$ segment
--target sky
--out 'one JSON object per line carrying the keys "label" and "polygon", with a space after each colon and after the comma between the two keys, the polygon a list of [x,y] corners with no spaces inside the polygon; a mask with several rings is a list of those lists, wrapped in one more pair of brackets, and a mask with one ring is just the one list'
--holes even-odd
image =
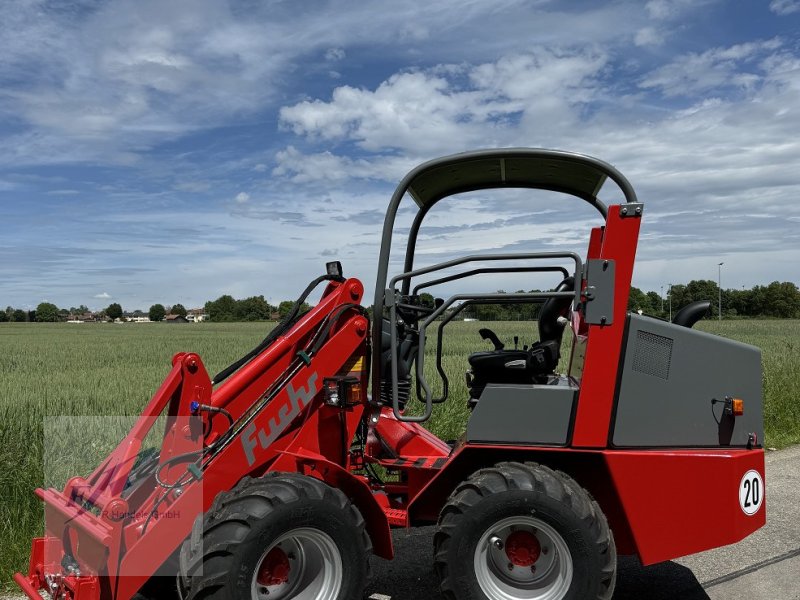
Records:
{"label": "sky", "polygon": [[[114,301],[131,310],[160,302],[198,306],[227,292],[238,298],[262,294],[274,303],[294,297],[334,259],[363,281],[371,304],[384,213],[394,187],[408,170],[430,158],[478,148],[516,146],[556,148],[588,154],[610,162],[630,179],[645,207],[633,284],[658,293],[670,283],[719,277],[726,289],[800,278],[800,0],[655,0],[645,1],[457,0],[377,2],[246,0],[134,0],[80,1],[0,0],[0,304],[34,308],[41,301],[101,308]],[[430,213],[420,237],[418,267],[466,253],[585,249],[589,227],[600,223],[590,206],[572,197],[504,191],[445,200]],[[542,287],[517,275],[460,284],[450,292]],[[399,243],[413,213],[406,207],[398,220]],[[601,197],[612,204],[622,197],[611,183]]]}

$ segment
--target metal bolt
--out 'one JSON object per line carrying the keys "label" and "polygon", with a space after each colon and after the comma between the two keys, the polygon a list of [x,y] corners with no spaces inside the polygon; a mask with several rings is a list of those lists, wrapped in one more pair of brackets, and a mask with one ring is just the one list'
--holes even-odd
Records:
{"label": "metal bolt", "polygon": [[547,555],[549,550],[547,547],[543,547],[541,551],[543,555]]}
{"label": "metal bolt", "polygon": [[530,568],[531,572],[534,573],[536,572],[536,568],[535,565],[532,565]]}
{"label": "metal bolt", "polygon": [[628,211],[627,207],[622,207],[621,210],[621,214],[625,215],[629,212]]}
{"label": "metal bolt", "polygon": [[489,543],[494,546],[499,550],[502,550],[504,546],[503,541],[497,536],[493,536],[489,539]]}
{"label": "metal bolt", "polygon": [[512,570],[514,569],[514,565],[510,562],[508,564],[508,570]]}

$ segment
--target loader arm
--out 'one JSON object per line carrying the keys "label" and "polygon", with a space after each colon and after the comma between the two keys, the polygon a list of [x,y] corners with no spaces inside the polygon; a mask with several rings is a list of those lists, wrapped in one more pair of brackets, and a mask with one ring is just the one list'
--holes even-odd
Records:
{"label": "loader arm", "polygon": [[[363,368],[369,324],[358,304],[363,294],[363,285],[356,279],[329,282],[320,303],[215,389],[199,356],[190,352],[174,355],[172,369],[129,433],[88,478],[72,478],[63,490],[37,490],[37,495],[45,502],[46,536],[34,540],[28,575],[15,578],[28,597],[39,598],[37,590],[46,590],[54,598],[69,600],[128,600],[167,563],[190,533],[196,517],[206,511],[220,491],[231,489],[242,477],[263,475],[289,446],[295,454],[309,450],[319,461],[329,461],[346,470],[348,458],[339,435],[336,446],[312,439],[300,426],[312,420],[338,418],[339,411],[324,405],[323,380],[360,364],[361,389],[367,389],[367,371]],[[153,473],[130,484],[129,480],[144,439],[161,416],[166,425]],[[351,436],[364,410],[360,404],[347,415]],[[219,409],[230,415],[230,424],[220,416]]]}

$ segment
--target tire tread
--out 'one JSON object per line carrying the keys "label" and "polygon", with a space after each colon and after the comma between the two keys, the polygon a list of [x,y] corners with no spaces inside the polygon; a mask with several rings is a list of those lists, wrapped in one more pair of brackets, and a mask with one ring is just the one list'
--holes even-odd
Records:
{"label": "tire tread", "polygon": [[[227,564],[233,559],[235,549],[258,522],[282,505],[309,499],[323,501],[339,508],[357,531],[362,541],[368,571],[368,558],[372,551],[371,539],[367,533],[363,516],[342,491],[334,488],[317,479],[296,473],[284,472],[271,472],[260,478],[245,477],[230,490],[217,495],[207,513],[199,515],[195,520],[190,536],[185,540],[180,550],[178,583],[183,600],[208,600],[219,597],[218,592],[225,586],[230,569]],[[195,574],[201,565],[203,569],[202,577]]]}
{"label": "tire tread", "polygon": [[593,600],[610,600],[614,591],[616,579],[616,551],[613,536],[605,517],[596,501],[575,480],[565,473],[534,462],[501,462],[490,468],[480,469],[456,487],[441,512],[434,537],[434,566],[440,581],[440,591],[445,600],[459,600],[447,560],[453,532],[461,526],[467,511],[489,496],[506,491],[522,490],[539,492],[560,503],[566,504],[591,531],[596,551],[606,559],[601,568],[600,590]]}

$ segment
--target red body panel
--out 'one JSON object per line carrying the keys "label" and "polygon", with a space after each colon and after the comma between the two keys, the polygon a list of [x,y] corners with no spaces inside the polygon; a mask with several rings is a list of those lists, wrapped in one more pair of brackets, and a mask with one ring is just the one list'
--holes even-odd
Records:
{"label": "red body panel", "polygon": [[609,325],[589,325],[588,342],[574,428],[572,445],[579,447],[606,448],[613,405],[621,347],[624,333],[628,298],[641,219],[621,216],[619,205],[611,205],[608,210],[608,217],[599,258],[615,261],[615,278],[613,323]]}
{"label": "red body panel", "polygon": [[696,450],[652,451],[608,451],[603,453],[635,541],[637,552],[643,564],[647,565],[737,542],[766,524],[766,501],[752,517],[745,514],[739,504],[739,484],[744,474],[751,469],[758,471],[764,479],[764,450]]}
{"label": "red body panel", "polygon": [[620,554],[638,554],[643,564],[647,565],[737,542],[764,525],[766,520],[766,499],[755,515],[747,516],[739,506],[739,485],[744,474],[753,468],[764,478],[764,450],[586,450],[566,448],[487,445],[468,444],[460,448],[410,503],[408,511],[411,525],[434,522],[452,489],[476,470],[505,461],[538,462],[566,472],[590,492],[600,505],[610,524]]}

